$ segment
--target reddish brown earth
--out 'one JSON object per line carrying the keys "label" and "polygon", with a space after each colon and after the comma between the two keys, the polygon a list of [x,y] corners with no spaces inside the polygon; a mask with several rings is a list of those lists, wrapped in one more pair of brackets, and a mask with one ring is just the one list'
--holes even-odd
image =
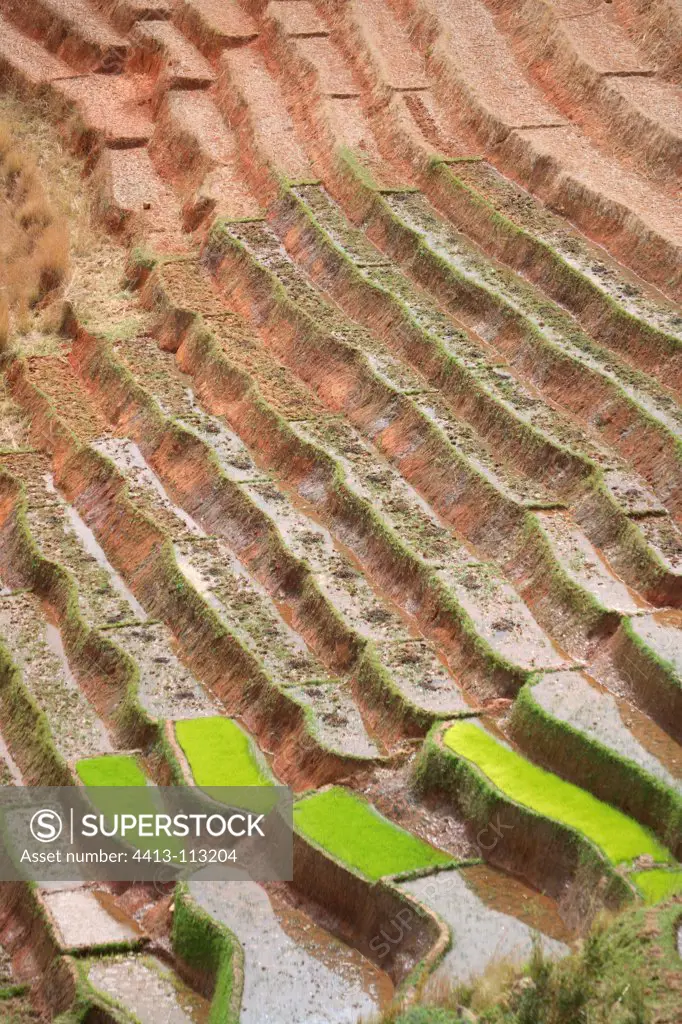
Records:
{"label": "reddish brown earth", "polygon": [[[542,857],[545,828],[489,855],[476,825],[439,793],[425,795],[415,788],[415,764],[428,730],[440,721],[472,716],[525,756],[635,816],[680,852],[646,796],[664,784],[678,794],[682,772],[682,228],[680,181],[682,165],[682,21],[677,0],[523,0],[0,0],[0,118],[38,165],[24,177],[0,134],[0,343],[5,388],[0,409],[0,633],[30,700],[0,686],[0,753],[7,782],[70,783],[80,757],[132,750],[154,782],[175,782],[169,749],[189,782],[192,771],[175,740],[173,720],[211,714],[238,720],[275,779],[300,793],[334,783],[362,792],[385,817],[461,861],[480,856],[496,865],[476,889],[483,914],[503,911],[528,930],[521,903],[530,898],[549,946],[580,934],[596,908],[574,854]],[[296,1024],[349,1021],[414,994],[415,966],[435,967],[453,927],[390,880],[371,884],[299,836],[292,883],[198,895],[203,910],[242,937],[231,1012],[255,1023],[259,998],[283,1024],[294,1010],[276,989],[316,993],[296,1008]],[[204,1021],[216,976],[184,961],[172,943],[175,894],[125,886],[96,896],[80,888],[85,932],[102,914],[135,937],[129,959],[110,965],[124,1001],[152,951],[151,987],[186,983],[181,1021]],[[39,1015],[49,1020],[74,1002],[76,982],[60,922],[37,910],[56,898],[7,886],[0,904],[0,942]],[[71,265],[51,277],[37,256],[59,214],[71,234]],[[553,719],[519,728],[519,690],[540,678]],[[384,961],[372,939],[399,910],[417,918]],[[258,973],[256,923],[278,952],[269,985]],[[31,300],[15,296],[19,262],[40,279]],[[35,172],[54,212],[36,211],[28,187]],[[99,994],[90,993],[92,1020],[114,1020]],[[580,749],[557,741],[566,725],[581,731]],[[635,766],[648,790],[627,794]],[[79,923],[67,905],[63,928]]]}

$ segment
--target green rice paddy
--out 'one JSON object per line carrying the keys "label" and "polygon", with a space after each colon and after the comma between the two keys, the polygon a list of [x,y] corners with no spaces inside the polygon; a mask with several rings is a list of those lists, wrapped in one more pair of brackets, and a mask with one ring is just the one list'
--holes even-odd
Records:
{"label": "green rice paddy", "polygon": [[595,843],[612,863],[630,862],[644,854],[650,855],[658,862],[673,862],[672,855],[654,837],[648,830],[627,816],[578,787],[535,765],[503,746],[479,726],[465,721],[451,726],[444,735],[444,744],[454,752],[475,764],[499,790],[513,800],[540,814],[578,830]]}
{"label": "green rice paddy", "polygon": [[77,774],[85,786],[131,787],[136,786],[145,786],[147,781],[135,758],[127,755],[107,755],[79,761],[76,767]]}
{"label": "green rice paddy", "polygon": [[630,875],[631,879],[643,895],[647,904],[655,904],[675,894],[682,892],[682,871],[667,871],[663,869],[654,869],[646,871],[635,872]]}
{"label": "green rice paddy", "polygon": [[248,736],[232,720],[221,717],[214,717],[178,721],[175,726],[176,736],[190,766],[195,783],[201,787],[238,787],[271,786],[273,782],[259,763]]}
{"label": "green rice paddy", "polygon": [[350,867],[372,880],[383,877],[452,863],[452,857],[393,824],[383,817],[366,801],[341,787],[334,787],[299,800],[294,806],[294,824],[298,831]]}
{"label": "green rice paddy", "polygon": [[[119,787],[134,787],[140,792],[126,794],[124,811],[144,816],[167,810],[158,800],[155,790],[147,787],[147,779],[136,758],[129,755],[106,755],[79,761],[76,766],[77,774],[86,787],[105,788],[102,794],[90,794],[92,805],[109,820],[122,811],[120,794],[107,791]],[[166,848],[179,852],[182,844],[174,838],[156,838],[141,836],[136,830],[128,834],[128,842],[138,849],[152,852]]]}

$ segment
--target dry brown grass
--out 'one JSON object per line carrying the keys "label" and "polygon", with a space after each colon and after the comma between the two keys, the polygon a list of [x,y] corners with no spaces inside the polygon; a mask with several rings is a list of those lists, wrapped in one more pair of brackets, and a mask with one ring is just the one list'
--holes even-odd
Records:
{"label": "dry brown grass", "polygon": [[69,270],[69,240],[66,219],[54,207],[47,193],[34,155],[17,140],[13,123],[0,123],[0,222],[2,226],[0,249],[0,295],[3,299],[0,314],[0,348],[7,349],[11,332],[29,330],[32,318],[32,312],[38,304],[50,299],[65,281]]}

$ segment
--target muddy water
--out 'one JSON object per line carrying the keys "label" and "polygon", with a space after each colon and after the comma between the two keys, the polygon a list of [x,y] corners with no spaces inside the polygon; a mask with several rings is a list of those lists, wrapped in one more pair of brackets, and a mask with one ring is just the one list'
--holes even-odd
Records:
{"label": "muddy water", "polygon": [[137,443],[125,438],[105,438],[95,440],[92,444],[95,449],[112,460],[122,473],[130,480],[129,492],[134,499],[134,488],[152,493],[165,511],[181,521],[190,534],[205,537],[206,533],[195,520],[170,498],[157,474],[149,467]]}
{"label": "muddy water", "polygon": [[[65,688],[81,698],[81,692],[77,681],[71,669],[64,647],[60,632],[54,625],[47,623],[45,630],[45,638],[48,647],[58,660],[60,665],[62,678]],[[101,753],[114,751],[107,731],[104,725],[99,719],[95,718],[93,712],[93,720],[91,724],[93,731],[93,739]]]}
{"label": "muddy water", "polygon": [[176,974],[155,957],[147,956],[119,956],[92,962],[88,972],[89,981],[93,986],[119,1002],[142,1024],[205,1024],[209,1015],[209,1003],[184,985]]}
{"label": "muddy water", "polygon": [[640,616],[631,620],[631,626],[638,636],[654,650],[659,657],[673,665],[677,673],[682,677],[682,613],[678,609],[655,613],[649,616]]}
{"label": "muddy water", "polygon": [[630,614],[648,606],[617,577],[602,554],[591,544],[586,536],[578,529],[570,516],[563,512],[537,513],[543,530],[563,569],[580,587],[593,595],[605,608],[626,614]]}
{"label": "muddy water", "polygon": [[232,930],[241,942],[245,957],[244,988],[240,1024],[355,1024],[361,1015],[367,1015],[388,1004],[392,996],[392,986],[390,980],[357,952],[339,941],[316,925],[300,911],[285,905],[253,882],[235,882],[223,885],[195,881],[191,883],[192,896],[215,918]]}
{"label": "muddy water", "polygon": [[[657,758],[635,735],[631,727],[636,717],[641,732],[646,734],[645,725],[646,718],[623,702],[621,707],[612,695],[606,692],[587,675],[574,672],[566,672],[545,676],[532,690],[533,698],[551,715],[584,733],[637,764],[652,776],[682,791],[682,749],[670,738],[664,741],[664,734],[656,727],[652,727],[653,733],[657,734]],[[666,763],[659,759],[662,753]]]}
{"label": "muddy water", "polygon": [[460,982],[483,971],[492,962],[507,960],[519,962],[527,958],[532,949],[533,933],[538,931],[543,950],[550,956],[560,956],[568,952],[567,942],[570,938],[552,901],[513,878],[488,866],[477,866],[440,872],[434,875],[404,883],[402,887],[441,916],[452,930],[452,947],[434,976]]}
{"label": "muddy water", "polygon": [[219,714],[219,702],[203,688],[193,675],[174,654],[174,642],[171,632],[161,623],[146,623],[112,629],[106,633],[113,643],[127,652],[136,662],[140,668],[139,689],[139,698],[142,705],[152,717],[172,720]]}
{"label": "muddy water", "polygon": [[44,894],[43,899],[55,923],[63,947],[72,948],[81,948],[112,943],[134,941],[139,938],[140,930],[134,921],[119,912],[114,917],[107,902],[97,897],[101,894],[85,889],[66,889],[62,891],[53,891]]}

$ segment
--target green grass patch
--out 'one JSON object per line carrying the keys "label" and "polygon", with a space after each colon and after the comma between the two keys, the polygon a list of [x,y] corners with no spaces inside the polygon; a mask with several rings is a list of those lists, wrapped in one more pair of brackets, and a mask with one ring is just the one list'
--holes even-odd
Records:
{"label": "green grass patch", "polygon": [[294,805],[294,825],[304,835],[350,867],[372,880],[379,878],[452,863],[452,857],[388,821],[363,799],[340,787],[334,788],[303,798]]}
{"label": "green grass patch", "polygon": [[214,717],[178,721],[175,726],[177,738],[190,766],[194,780],[199,787],[270,786],[272,781],[259,763],[248,736],[238,725],[228,718]]}
{"label": "green grass patch", "polygon": [[127,787],[140,786],[146,786],[147,780],[136,759],[128,755],[106,755],[100,757],[85,759],[78,762],[76,766],[77,774],[85,786]]}
{"label": "green grass patch", "polygon": [[682,891],[682,871],[669,871],[662,869],[653,869],[647,871],[635,872],[631,874],[630,878],[643,895],[648,904],[656,904]]}
{"label": "green grass patch", "polygon": [[502,745],[477,725],[465,721],[451,726],[444,735],[444,743],[451,750],[475,764],[500,791],[516,802],[540,814],[565,824],[582,833],[598,846],[612,863],[629,862],[644,854],[650,855],[658,862],[673,863],[672,854],[662,846],[647,829],[611,806],[599,800],[584,790],[535,765]]}

